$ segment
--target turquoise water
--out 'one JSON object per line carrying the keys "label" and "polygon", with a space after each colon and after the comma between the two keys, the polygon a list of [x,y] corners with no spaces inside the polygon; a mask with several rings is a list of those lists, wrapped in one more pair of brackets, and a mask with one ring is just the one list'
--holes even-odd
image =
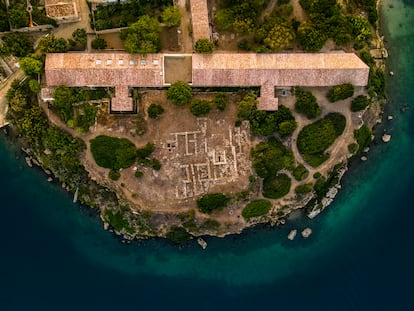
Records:
{"label": "turquoise water", "polygon": [[[57,186],[48,184],[43,173],[26,167],[24,161],[4,137],[0,137],[0,192],[1,196],[0,257],[0,310],[62,310],[77,307],[103,310],[126,306],[142,310],[177,309],[186,310],[267,308],[292,310],[311,309],[323,310],[408,309],[411,305],[411,282],[414,276],[414,249],[411,237],[414,201],[411,190],[414,179],[414,166],[412,162],[414,149],[413,103],[414,99],[413,57],[414,53],[414,2],[389,0],[384,5],[384,29],[390,52],[389,69],[395,72],[395,77],[388,77],[388,90],[391,97],[386,113],[395,116],[393,121],[385,121],[378,129],[377,137],[367,162],[355,161],[334,204],[325,212],[312,221],[300,216],[291,220],[282,228],[255,228],[240,236],[232,236],[225,239],[207,238],[208,248],[205,252],[194,242],[178,248],[163,240],[154,240],[125,245],[103,229],[94,213],[71,203],[71,198]],[[291,228],[303,228],[310,225],[315,233],[306,241],[300,239],[290,242],[286,237]],[[393,138],[389,144],[383,144],[380,139],[383,131],[389,132]]]}

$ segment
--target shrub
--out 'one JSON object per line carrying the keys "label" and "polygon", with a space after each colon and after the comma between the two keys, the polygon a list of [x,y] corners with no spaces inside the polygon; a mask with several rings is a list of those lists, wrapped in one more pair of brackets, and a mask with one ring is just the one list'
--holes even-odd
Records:
{"label": "shrub", "polygon": [[300,164],[294,169],[293,174],[294,178],[298,181],[299,181],[303,180],[307,178],[309,174],[309,172],[303,164]]}
{"label": "shrub", "polygon": [[97,50],[104,49],[107,47],[107,43],[106,40],[100,37],[96,37],[96,38],[92,40],[91,45],[93,49],[99,49]]}
{"label": "shrub", "polygon": [[164,108],[160,105],[152,103],[148,108],[147,111],[148,115],[150,118],[155,119],[159,116],[164,112]]}
{"label": "shrub", "polygon": [[173,226],[175,227],[171,227],[170,231],[167,233],[166,237],[170,240],[177,244],[179,244],[191,239],[192,236],[182,227],[181,227]]}
{"label": "shrub", "polygon": [[299,152],[301,153],[306,162],[308,162],[311,166],[316,167],[318,166],[329,158],[329,156],[324,154],[325,150],[334,143],[335,139],[340,136],[345,128],[346,118],[342,115],[338,113],[330,113],[324,118],[304,127],[298,135],[297,144]]}
{"label": "shrub", "polygon": [[202,225],[201,223],[200,229],[203,230],[218,230],[220,227],[220,223],[218,221],[211,219],[207,219]]}
{"label": "shrub", "polygon": [[295,189],[295,193],[300,196],[310,193],[313,189],[313,185],[312,183],[308,183],[306,184],[298,185]]}
{"label": "shrub", "polygon": [[136,150],[135,146],[132,142],[125,138],[116,138],[108,136],[100,135],[90,141],[91,147],[91,151],[95,161],[99,166],[112,169],[117,170],[121,168],[128,168],[135,162],[136,158]]}
{"label": "shrub", "polygon": [[140,178],[145,174],[141,171],[137,170],[135,173],[135,177],[138,178]]}
{"label": "shrub", "polygon": [[354,131],[354,137],[356,140],[359,146],[358,151],[357,149],[357,154],[359,154],[367,147],[368,147],[372,140],[372,133],[369,127],[365,124],[358,129]]}
{"label": "shrub", "polygon": [[214,48],[214,44],[208,39],[198,39],[195,44],[194,48],[197,53],[212,53]]}
{"label": "shrub", "polygon": [[204,195],[204,196],[197,200],[197,205],[201,213],[211,214],[214,210],[221,210],[226,206],[229,201],[229,198],[223,194],[219,193],[212,193],[214,194],[210,194]]}
{"label": "shrub", "polygon": [[278,174],[274,177],[271,177],[264,180],[263,183],[263,196],[269,198],[273,199],[277,199],[281,198],[287,194],[289,193],[291,185],[291,179],[285,174]]}
{"label": "shrub", "polygon": [[348,151],[352,154],[356,154],[357,150],[358,152],[359,147],[357,143],[352,143],[348,145]]}
{"label": "shrub", "polygon": [[137,156],[139,160],[148,158],[152,153],[154,150],[154,144],[153,144],[149,142],[142,148],[138,148],[136,152]]}
{"label": "shrub", "polygon": [[205,115],[209,113],[211,109],[211,105],[209,101],[200,99],[194,99],[191,104],[190,111],[193,115],[197,117],[200,116]]}
{"label": "shrub", "polygon": [[157,171],[160,170],[161,166],[161,163],[156,159],[151,159],[150,161],[150,165],[153,169]]}
{"label": "shrub", "polygon": [[182,14],[179,8],[175,6],[168,6],[167,5],[161,14],[161,17],[163,22],[167,27],[178,26],[180,25]]}
{"label": "shrub", "polygon": [[307,91],[299,90],[295,90],[295,93],[297,97],[297,99],[295,103],[295,110],[299,113],[305,115],[308,119],[312,119],[317,117],[321,115],[322,112],[316,100],[316,98],[311,92]]}
{"label": "shrub", "polygon": [[110,179],[115,181],[119,180],[120,176],[121,176],[119,171],[115,170],[110,170],[108,175]]}
{"label": "shrub", "polygon": [[338,85],[331,88],[328,92],[326,96],[327,98],[330,102],[334,102],[348,98],[353,96],[354,92],[354,87],[353,85],[349,83],[345,83],[345,84]]}
{"label": "shrub", "polygon": [[279,141],[274,138],[264,142],[260,142],[251,152],[253,166],[256,172],[260,177],[265,178],[273,177],[278,171],[284,168],[289,169],[293,169],[294,160],[293,153],[288,149]]}
{"label": "shrub", "polygon": [[358,96],[352,100],[351,105],[351,111],[354,112],[360,111],[365,109],[369,104],[368,96],[360,95]]}
{"label": "shrub", "polygon": [[191,99],[192,95],[191,87],[186,83],[181,81],[177,81],[171,85],[167,91],[167,99],[171,101],[174,104],[178,106],[183,106],[189,103]]}
{"label": "shrub", "polygon": [[280,133],[281,137],[285,137],[290,135],[296,130],[297,126],[297,122],[294,120],[287,120],[281,122],[278,127],[279,135]]}
{"label": "shrub", "polygon": [[242,216],[247,220],[253,217],[257,217],[265,215],[270,211],[272,205],[270,201],[263,199],[259,200],[257,200],[253,201],[246,205],[246,206],[242,211]]}
{"label": "shrub", "polygon": [[221,92],[217,94],[216,93],[215,99],[214,97],[213,102],[216,108],[221,111],[224,111],[227,106],[228,102],[229,102],[229,98],[228,97],[225,93]]}

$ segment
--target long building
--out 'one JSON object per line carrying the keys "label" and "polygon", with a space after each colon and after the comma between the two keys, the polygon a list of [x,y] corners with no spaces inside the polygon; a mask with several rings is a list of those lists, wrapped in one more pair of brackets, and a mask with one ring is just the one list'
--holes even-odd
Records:
{"label": "long building", "polygon": [[[191,65],[192,85],[198,87],[218,87],[222,86],[241,87],[260,87],[259,109],[268,110],[277,110],[278,99],[275,95],[275,87],[282,87],[301,86],[305,87],[332,86],[344,83],[350,83],[356,86],[366,86],[368,82],[369,67],[354,54],[342,52],[338,53],[305,53],[273,54],[231,53],[193,54]],[[142,56],[125,53],[61,53],[47,55],[45,69],[47,88],[62,85],[73,87],[91,86],[115,87],[115,96],[112,100],[112,111],[132,111],[132,100],[128,95],[128,87],[161,87],[170,85],[165,80],[165,72],[164,59],[169,56],[162,54],[151,54]]]}

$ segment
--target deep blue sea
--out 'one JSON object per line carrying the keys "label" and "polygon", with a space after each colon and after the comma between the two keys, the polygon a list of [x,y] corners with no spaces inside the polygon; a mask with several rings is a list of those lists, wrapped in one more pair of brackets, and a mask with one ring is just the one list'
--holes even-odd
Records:
{"label": "deep blue sea", "polygon": [[[354,161],[335,203],[313,221],[299,215],[280,228],[257,228],[240,235],[223,239],[207,238],[208,248],[204,252],[195,242],[178,248],[163,240],[153,240],[125,245],[112,235],[102,229],[102,225],[94,213],[72,203],[70,196],[57,186],[47,183],[44,173],[27,167],[19,151],[1,133],[0,138],[0,310],[120,310],[126,306],[130,310],[305,310],[414,310],[414,244],[413,240],[414,194],[414,0],[387,0],[383,6],[383,32],[386,37],[390,56],[387,70],[396,73],[393,77],[387,76],[388,90],[391,100],[385,112],[394,116],[393,121],[383,120],[366,162]],[[298,238],[291,243],[286,236],[292,227],[302,229],[306,226],[313,227],[314,234],[307,240]],[[384,130],[392,135],[392,141],[386,145],[380,139]]]}

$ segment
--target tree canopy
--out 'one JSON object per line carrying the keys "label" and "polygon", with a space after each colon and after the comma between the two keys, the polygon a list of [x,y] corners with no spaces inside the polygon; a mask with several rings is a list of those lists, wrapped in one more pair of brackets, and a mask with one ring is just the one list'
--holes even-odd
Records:
{"label": "tree canopy", "polygon": [[214,44],[208,39],[198,39],[195,44],[194,48],[197,53],[212,53],[214,48]]}
{"label": "tree canopy", "polygon": [[139,18],[137,22],[133,23],[129,28],[121,32],[121,39],[124,40],[124,45],[125,49],[128,53],[135,54],[141,54],[156,53],[161,50],[161,44],[159,38],[160,27],[159,23],[156,18],[151,17],[147,15],[144,15]]}
{"label": "tree canopy", "polygon": [[190,86],[186,83],[181,81],[177,81],[171,85],[167,91],[167,99],[171,101],[174,104],[178,106],[183,106],[189,103],[191,99],[192,95],[192,91]]}
{"label": "tree canopy", "polygon": [[169,6],[165,7],[161,14],[161,18],[166,27],[170,27],[175,26],[179,26],[181,22],[182,14],[180,10],[177,6]]}

